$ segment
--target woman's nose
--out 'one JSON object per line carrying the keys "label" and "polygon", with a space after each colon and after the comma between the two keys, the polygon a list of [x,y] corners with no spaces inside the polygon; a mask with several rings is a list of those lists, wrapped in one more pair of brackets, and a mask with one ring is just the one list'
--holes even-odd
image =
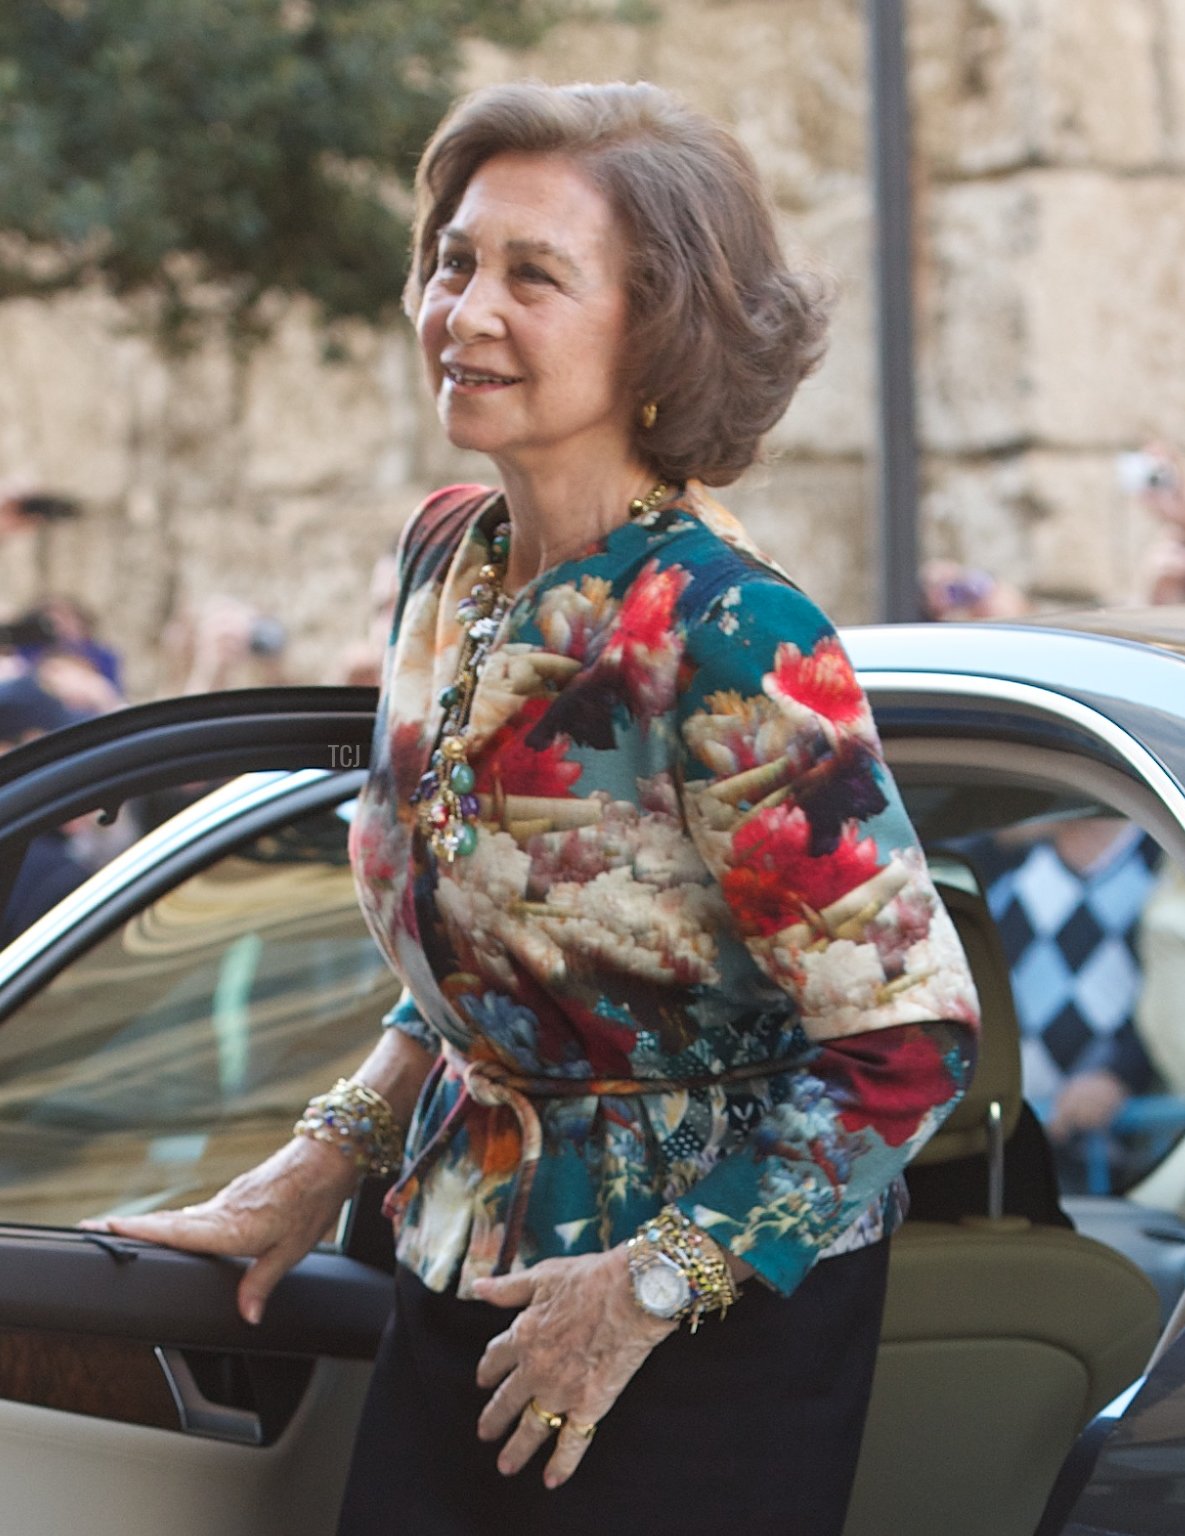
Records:
{"label": "woman's nose", "polygon": [[476,271],[460,293],[455,296],[447,317],[447,328],[454,340],[464,343],[480,338],[501,336],[505,330],[505,323],[499,298],[500,290],[494,278]]}

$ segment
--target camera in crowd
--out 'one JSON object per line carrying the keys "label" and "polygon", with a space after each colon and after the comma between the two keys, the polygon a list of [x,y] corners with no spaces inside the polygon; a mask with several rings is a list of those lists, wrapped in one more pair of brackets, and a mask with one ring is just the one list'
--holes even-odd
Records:
{"label": "camera in crowd", "polygon": [[58,639],[58,633],[51,617],[40,609],[34,609],[12,621],[0,624],[0,649],[20,649],[54,644]]}
{"label": "camera in crowd", "polygon": [[284,650],[287,642],[287,631],[279,620],[266,616],[261,616],[254,619],[251,625],[249,640],[249,649],[253,655],[261,657],[270,657],[278,655]]}
{"label": "camera in crowd", "polygon": [[82,511],[79,504],[70,498],[44,493],[28,493],[16,494],[6,497],[0,492],[0,501],[4,501],[21,516],[45,522],[62,521],[78,517]]}
{"label": "camera in crowd", "polygon": [[1174,490],[1178,484],[1177,472],[1173,464],[1159,454],[1146,451],[1121,453],[1116,460],[1116,472],[1120,485],[1124,491],[1132,495],[1159,490]]}

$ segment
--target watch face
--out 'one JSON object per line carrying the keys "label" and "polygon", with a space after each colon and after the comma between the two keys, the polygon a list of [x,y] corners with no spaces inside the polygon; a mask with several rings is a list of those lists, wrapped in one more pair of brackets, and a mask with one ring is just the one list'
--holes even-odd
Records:
{"label": "watch face", "polygon": [[686,1274],[670,1259],[660,1254],[655,1256],[637,1276],[635,1283],[637,1299],[645,1310],[660,1318],[672,1318],[690,1300],[690,1287]]}

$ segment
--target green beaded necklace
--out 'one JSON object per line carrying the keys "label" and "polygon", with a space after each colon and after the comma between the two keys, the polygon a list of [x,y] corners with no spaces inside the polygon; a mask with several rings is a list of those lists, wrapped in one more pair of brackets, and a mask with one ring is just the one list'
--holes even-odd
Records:
{"label": "green beaded necklace", "polygon": [[437,699],[444,712],[438,746],[412,800],[419,805],[419,825],[437,855],[451,864],[456,857],[470,855],[476,847],[479,806],[465,735],[480,671],[509,604],[503,587],[510,542],[510,525],[500,523],[490,541],[490,560],[481,566],[473,591],[458,605],[457,618],[463,632],[455,680],[441,691]]}
{"label": "green beaded necklace", "polygon": [[[489,560],[479,568],[477,581],[469,595],[458,604],[457,619],[463,631],[455,679],[438,694],[438,702],[444,712],[438,744],[410,802],[418,807],[419,827],[437,856],[451,864],[457,857],[470,855],[476,848],[480,806],[475,790],[476,778],[468,759],[467,731],[478,678],[510,603],[503,588],[510,546],[510,524],[501,523],[490,540]],[[669,493],[670,486],[660,480],[645,497],[631,499],[628,510],[631,519],[655,509]]]}

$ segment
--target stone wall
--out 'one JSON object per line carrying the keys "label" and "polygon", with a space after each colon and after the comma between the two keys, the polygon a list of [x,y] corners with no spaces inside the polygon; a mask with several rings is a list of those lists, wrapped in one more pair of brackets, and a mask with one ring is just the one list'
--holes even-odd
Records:
{"label": "stone wall", "polygon": [[966,556],[1008,573],[1041,602],[1132,598],[1151,531],[1144,514],[1118,486],[1114,456],[1152,436],[1185,439],[1185,5],[1175,0],[915,0],[910,9],[917,154],[917,242],[920,426],[925,455],[924,536],[930,552]]}
{"label": "stone wall", "polygon": [[[1089,600],[1130,591],[1147,529],[1115,484],[1113,455],[1152,434],[1185,435],[1185,305],[1181,301],[1185,187],[1185,0],[911,0],[909,38],[915,107],[919,418],[923,452],[923,531],[927,552],[964,557],[1014,577],[1042,600]],[[161,628],[178,599],[216,591],[244,597],[288,624],[293,677],[328,680],[345,645],[364,631],[368,565],[392,541],[407,511],[432,484],[487,472],[440,440],[405,332],[356,333],[349,365],[328,365],[299,306],[282,316],[273,339],[242,368],[218,345],[182,362],[164,363],[100,294],[0,306],[0,479],[32,479],[80,496],[88,511],[79,524],[3,545],[0,608],[17,609],[49,589],[86,597],[128,659],[133,691],[144,697],[168,683]],[[611,14],[559,27],[528,57],[477,47],[468,60],[471,83],[528,74],[552,80],[643,76],[671,86],[738,128],[776,199],[787,244],[833,274],[841,294],[829,359],[772,435],[769,459],[728,494],[755,534],[842,621],[871,617],[870,548],[875,487],[870,212],[866,170],[867,64],[862,0],[654,0],[653,20],[629,24]]]}

